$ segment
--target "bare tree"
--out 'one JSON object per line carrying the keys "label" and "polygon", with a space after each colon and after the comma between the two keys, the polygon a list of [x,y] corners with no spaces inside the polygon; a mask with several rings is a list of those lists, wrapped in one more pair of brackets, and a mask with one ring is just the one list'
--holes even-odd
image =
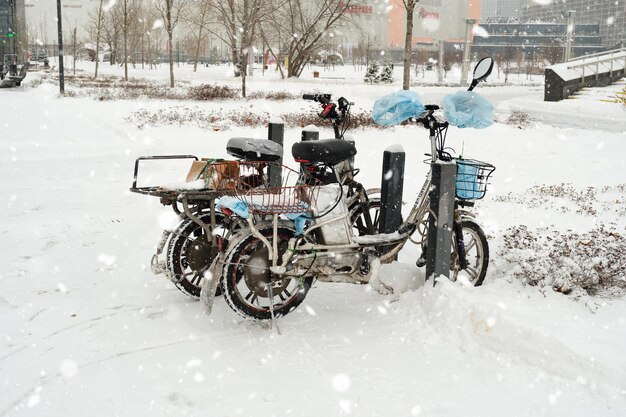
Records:
{"label": "bare tree", "polygon": [[208,33],[211,33],[208,29],[210,25],[215,24],[215,19],[211,2],[207,0],[191,0],[190,6],[183,14],[182,19],[186,22],[195,42],[194,50],[193,54],[194,58],[194,71],[196,73],[202,44],[207,38]]}
{"label": "bare tree", "polygon": [[[280,61],[280,32],[274,29],[273,25],[266,25],[260,24],[259,29],[262,40],[264,46],[267,50],[272,56],[276,63],[277,68],[280,73],[281,79],[285,78],[283,67]],[[276,49],[274,45],[278,45],[278,49]],[[265,49],[264,52],[265,55]]]}
{"label": "bare tree", "polygon": [[413,20],[415,8],[420,0],[402,0],[406,13],[406,22],[405,43],[403,55],[403,90],[408,90],[410,83],[410,70],[412,51]]}
{"label": "bare tree", "polygon": [[213,32],[219,37],[231,48],[233,64],[240,70],[242,85],[242,96],[246,97],[246,82],[248,58],[253,49],[254,42],[256,38],[259,23],[265,19],[273,10],[270,0],[214,0],[212,6],[216,13],[219,20],[224,28],[225,35],[219,32]]}
{"label": "bare tree", "polygon": [[155,4],[156,9],[158,10],[163,20],[164,28],[168,37],[168,54],[170,78],[170,87],[174,88],[174,76],[173,53],[173,32],[179,21],[181,11],[186,4],[186,0],[163,0],[156,3]]}
{"label": "bare tree", "polygon": [[112,65],[117,62],[117,51],[121,33],[120,29],[121,25],[121,17],[116,7],[112,7],[107,9],[103,15],[103,21],[102,28],[105,41],[109,48],[110,56],[110,64]]}
{"label": "bare tree", "polygon": [[328,38],[332,29],[345,20],[345,11],[350,5],[351,0],[340,2],[332,0],[324,0],[304,3],[300,0],[272,0],[276,11],[267,23],[279,28],[282,34],[283,44],[288,46],[287,54],[289,58],[288,71],[288,77],[299,77],[306,66]]}
{"label": "bare tree", "polygon": [[136,9],[134,6],[134,0],[122,0],[120,7],[121,7],[121,15],[123,27],[122,32],[123,41],[124,57],[123,61],[124,69],[124,77],[127,82],[128,80],[128,59],[129,26],[130,22],[136,20]]}
{"label": "bare tree", "polygon": [[99,62],[99,49],[100,45],[101,33],[103,21],[103,6],[104,0],[100,0],[99,5],[98,12],[96,18],[96,36],[95,59],[95,69],[94,78],[97,78],[98,74]]}

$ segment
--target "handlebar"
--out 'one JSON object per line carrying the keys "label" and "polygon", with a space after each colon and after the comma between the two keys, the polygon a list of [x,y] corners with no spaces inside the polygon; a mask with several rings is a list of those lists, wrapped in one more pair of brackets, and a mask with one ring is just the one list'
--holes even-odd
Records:
{"label": "handlebar", "polygon": [[302,99],[307,100],[318,102],[322,104],[327,104],[331,102],[331,94],[303,94]]}

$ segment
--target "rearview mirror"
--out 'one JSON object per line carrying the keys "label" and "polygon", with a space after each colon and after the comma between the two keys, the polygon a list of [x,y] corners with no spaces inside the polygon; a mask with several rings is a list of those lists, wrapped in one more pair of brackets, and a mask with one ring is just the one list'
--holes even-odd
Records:
{"label": "rearview mirror", "polygon": [[469,89],[470,92],[479,82],[486,80],[485,79],[489,76],[492,71],[494,63],[493,59],[490,57],[485,57],[478,62],[475,67],[473,73],[473,79]]}

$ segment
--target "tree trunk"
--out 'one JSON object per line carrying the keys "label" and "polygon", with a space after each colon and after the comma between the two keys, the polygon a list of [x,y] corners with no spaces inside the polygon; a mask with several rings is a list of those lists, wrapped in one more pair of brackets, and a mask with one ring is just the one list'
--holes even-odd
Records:
{"label": "tree trunk", "polygon": [[124,0],[124,26],[123,31],[124,53],[124,67],[125,81],[128,81],[128,19],[127,4],[127,0]]}
{"label": "tree trunk", "polygon": [[97,26],[96,33],[96,61],[94,78],[97,78],[98,74],[99,58],[99,49],[101,30],[102,22],[102,18],[103,0],[100,0],[99,5]]}
{"label": "tree trunk", "polygon": [[405,3],[405,8],[407,13],[406,20],[406,25],[405,42],[403,58],[403,90],[409,90],[410,84],[410,71],[411,59],[412,43],[413,21],[413,14],[416,3],[416,0],[407,0]]}
{"label": "tree trunk", "polygon": [[198,35],[198,37],[195,50],[195,59],[193,71],[195,72],[197,71],[197,67],[199,56],[201,45],[202,36],[201,38],[202,28],[200,27]]}
{"label": "tree trunk", "polygon": [[241,79],[242,83],[241,82],[242,88],[242,97],[246,98],[246,85],[247,69],[248,63],[247,61],[248,57],[248,53],[241,53],[240,56]]}
{"label": "tree trunk", "polygon": [[174,83],[174,72],[173,53],[173,46],[172,48],[173,42],[172,43],[173,38],[173,34],[170,30],[168,33],[168,47],[169,63],[170,83],[170,87],[173,88],[175,84]]}

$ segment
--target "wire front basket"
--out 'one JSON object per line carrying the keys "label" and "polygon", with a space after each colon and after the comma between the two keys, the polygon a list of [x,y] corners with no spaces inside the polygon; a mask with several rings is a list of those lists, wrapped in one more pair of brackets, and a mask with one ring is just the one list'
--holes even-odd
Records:
{"label": "wire front basket", "polygon": [[485,195],[489,178],[495,169],[494,166],[488,163],[470,159],[462,159],[460,158],[456,160],[456,198],[464,200],[469,200],[482,199]]}
{"label": "wire front basket", "polygon": [[304,214],[308,214],[316,207],[321,183],[320,183],[309,178],[306,185],[303,181],[301,173],[283,165],[274,163],[273,166],[280,170],[280,186],[270,186],[250,188],[238,188],[235,193],[236,197],[247,204],[248,209],[253,213],[262,215],[277,214],[285,214],[289,215]]}

